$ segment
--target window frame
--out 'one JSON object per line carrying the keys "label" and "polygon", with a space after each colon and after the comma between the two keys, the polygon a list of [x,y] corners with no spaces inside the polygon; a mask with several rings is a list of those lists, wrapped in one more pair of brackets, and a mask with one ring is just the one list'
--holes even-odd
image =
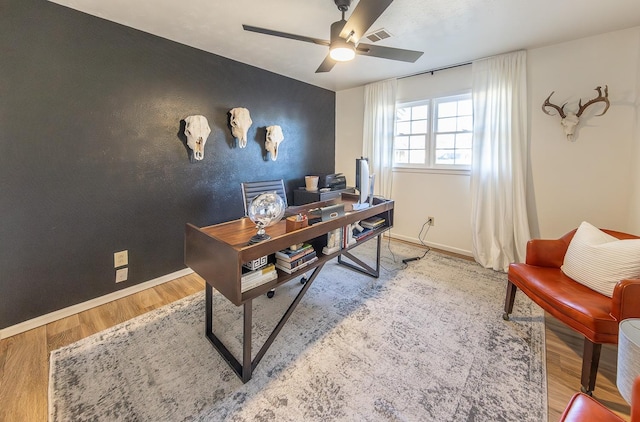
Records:
{"label": "window frame", "polygon": [[[439,172],[452,174],[463,173],[469,173],[471,168],[470,164],[435,164],[436,144],[436,131],[438,115],[437,107],[439,103],[464,100],[472,100],[472,93],[470,89],[454,94],[409,101],[404,101],[396,103],[396,109],[408,107],[414,107],[422,105],[428,105],[429,109],[428,122],[428,130],[425,141],[425,164],[405,163],[395,163],[395,145],[397,133],[397,113],[394,119],[393,154],[393,162],[392,166],[394,171],[407,171],[416,170],[422,172]],[[468,131],[457,131],[451,133],[469,133],[473,136],[473,130]]]}

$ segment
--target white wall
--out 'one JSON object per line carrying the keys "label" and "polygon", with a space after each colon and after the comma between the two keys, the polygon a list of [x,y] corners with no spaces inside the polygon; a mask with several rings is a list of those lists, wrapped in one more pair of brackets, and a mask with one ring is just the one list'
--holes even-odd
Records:
{"label": "white wall", "polygon": [[[636,128],[636,115],[639,31],[639,27],[628,30],[619,31],[528,51],[528,86],[530,106],[530,143],[533,184],[540,235],[544,237],[558,237],[585,220],[597,226],[632,232],[630,220],[631,204],[635,188],[633,167],[639,164],[635,155],[637,141]],[[557,105],[567,102],[566,110],[577,111],[579,98],[584,102],[597,94],[594,87],[609,85],[610,108],[604,116],[595,116],[603,109],[602,105],[593,105],[582,115],[575,142],[567,141],[560,127],[559,118],[546,115],[540,111],[540,106],[551,92],[556,91],[552,98]]]}
{"label": "white wall", "polygon": [[638,41],[636,55],[638,64],[636,70],[636,97],[635,106],[636,110],[635,131],[635,143],[636,147],[635,152],[634,171],[632,179],[635,185],[633,191],[630,210],[629,226],[631,231],[634,233],[640,233],[640,29],[637,33]]}
{"label": "white wall", "polygon": [[[529,131],[530,135],[529,204],[534,236],[559,237],[585,220],[599,226],[640,234],[640,130],[639,126],[640,44],[640,26],[630,29],[609,33],[528,51]],[[394,172],[393,198],[396,202],[396,219],[391,236],[416,242],[422,225],[428,216],[435,216],[436,223],[425,238],[425,243],[448,250],[471,255],[469,176],[465,174],[449,174],[403,170]],[[344,172],[353,184],[356,157],[362,152],[363,100],[365,90],[361,87],[338,92],[336,96],[336,171]],[[471,66],[467,66],[398,80],[398,101],[408,101],[430,96],[453,95],[471,87]],[[551,99],[558,103],[568,102],[566,110],[576,110],[579,98],[587,100],[597,94],[593,89],[599,85],[608,85],[611,107],[604,116],[595,116],[603,107],[593,105],[583,114],[575,142],[566,141],[558,118],[543,114],[540,107],[551,91],[557,91]]]}

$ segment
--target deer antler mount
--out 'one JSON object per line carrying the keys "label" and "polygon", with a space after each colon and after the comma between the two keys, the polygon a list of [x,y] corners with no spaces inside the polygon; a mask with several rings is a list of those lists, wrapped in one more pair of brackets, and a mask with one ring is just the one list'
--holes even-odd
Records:
{"label": "deer antler mount", "polygon": [[545,108],[549,107],[555,109],[561,118],[561,124],[569,141],[574,141],[575,130],[579,122],[580,117],[588,106],[600,102],[604,102],[606,105],[602,112],[595,116],[601,116],[605,114],[610,105],[608,97],[608,85],[605,85],[604,92],[604,96],[600,85],[594,89],[599,93],[597,97],[588,101],[583,106],[581,98],[578,105],[580,107],[576,113],[570,112],[565,112],[564,109],[567,103],[564,103],[561,107],[550,102],[551,97],[555,91],[550,94],[542,105],[542,109],[545,114],[554,115]]}

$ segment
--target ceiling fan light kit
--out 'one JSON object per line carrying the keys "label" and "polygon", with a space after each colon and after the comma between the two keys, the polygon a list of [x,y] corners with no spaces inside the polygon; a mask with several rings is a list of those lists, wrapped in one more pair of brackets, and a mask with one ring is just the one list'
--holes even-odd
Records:
{"label": "ceiling fan light kit", "polygon": [[327,72],[331,70],[337,62],[349,61],[353,59],[355,54],[413,63],[424,54],[423,52],[359,43],[360,38],[364,36],[371,26],[394,0],[375,0],[359,1],[348,20],[344,19],[345,13],[351,4],[351,0],[333,0],[338,9],[342,14],[342,20],[332,23],[330,33],[330,41],[246,25],[242,27],[248,31],[317,44],[329,47],[329,52],[315,73]]}
{"label": "ceiling fan light kit", "polygon": [[355,56],[355,47],[347,42],[340,39],[331,44],[330,51],[330,56],[333,60],[340,61],[348,61],[352,60]]}

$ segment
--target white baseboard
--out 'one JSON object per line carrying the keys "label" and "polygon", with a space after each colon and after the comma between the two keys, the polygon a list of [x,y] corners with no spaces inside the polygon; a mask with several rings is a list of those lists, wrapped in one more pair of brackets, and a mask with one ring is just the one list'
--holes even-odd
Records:
{"label": "white baseboard", "polygon": [[47,324],[54,321],[58,320],[107,303],[130,295],[187,275],[194,272],[190,268],[186,268],[121,290],[65,308],[31,319],[9,327],[0,330],[0,340]]}
{"label": "white baseboard", "polygon": [[[466,256],[473,257],[473,252],[440,244],[426,241],[424,244],[429,247]],[[391,238],[406,241],[418,245],[422,245],[419,239],[407,236],[399,235],[391,233]]]}

